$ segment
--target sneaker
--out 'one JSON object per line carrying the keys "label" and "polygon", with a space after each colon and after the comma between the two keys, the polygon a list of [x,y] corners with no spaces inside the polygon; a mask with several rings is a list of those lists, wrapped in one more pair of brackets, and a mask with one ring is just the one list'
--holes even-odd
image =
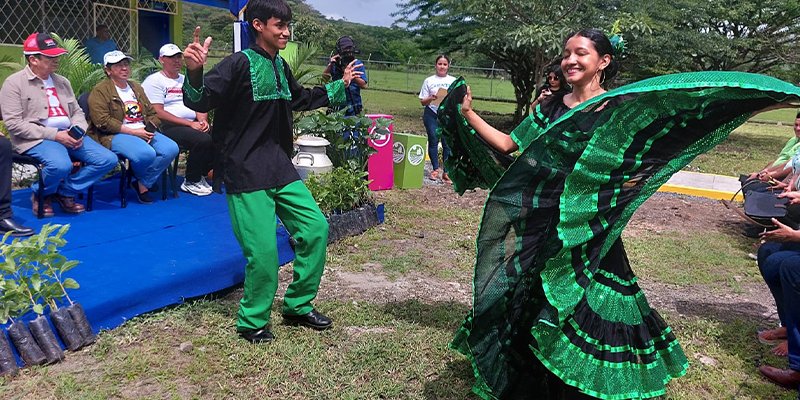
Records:
{"label": "sneaker", "polygon": [[211,190],[207,189],[198,182],[189,182],[185,180],[181,185],[180,189],[185,192],[199,196],[205,196],[211,194]]}
{"label": "sneaker", "polygon": [[213,192],[213,189],[211,185],[207,182],[205,177],[201,177],[199,182],[197,183],[201,186],[207,189],[208,191]]}

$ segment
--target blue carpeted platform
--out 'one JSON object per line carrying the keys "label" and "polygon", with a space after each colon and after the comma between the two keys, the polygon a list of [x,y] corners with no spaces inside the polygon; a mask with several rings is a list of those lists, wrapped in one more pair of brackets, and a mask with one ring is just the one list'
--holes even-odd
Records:
{"label": "blue carpeted platform", "polygon": [[[55,217],[38,220],[31,211],[30,190],[18,190],[13,193],[12,207],[16,221],[37,229],[46,223],[72,225],[66,236],[68,243],[61,251],[69,259],[80,261],[80,265],[66,275],[77,280],[82,288],[70,291],[71,298],[82,304],[95,331],[114,328],[132,317],[192,298],[234,286],[242,282],[246,263],[231,228],[225,196],[220,194],[200,197],[181,192],[179,197],[161,201],[161,193],[152,193],[157,200],[153,205],[137,204],[133,190],[127,190],[128,208],[120,208],[118,193],[118,178],[112,177],[95,186],[94,210],[77,216],[65,214],[54,203]],[[294,259],[294,255],[289,245],[288,235],[282,226],[278,228],[279,259],[282,265]]]}

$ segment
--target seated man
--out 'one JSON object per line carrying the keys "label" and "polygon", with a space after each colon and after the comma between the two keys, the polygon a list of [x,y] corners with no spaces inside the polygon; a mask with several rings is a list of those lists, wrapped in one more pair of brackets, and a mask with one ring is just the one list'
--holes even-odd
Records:
{"label": "seated man", "polygon": [[740,179],[744,185],[749,180],[757,179],[766,183],[775,182],[779,182],[785,179],[791,174],[792,170],[790,162],[792,158],[800,149],[800,111],[798,111],[794,125],[794,136],[788,140],[779,154],[777,159],[772,163],[767,165],[761,170],[750,174],[744,179]]}
{"label": "seated man", "polygon": [[183,52],[174,44],[170,43],[162,46],[159,52],[159,61],[162,65],[162,70],[147,77],[142,84],[143,89],[156,112],[157,117],[161,120],[161,132],[174,141],[182,148],[189,150],[184,181],[181,186],[181,190],[199,196],[204,196],[212,193],[212,187],[206,182],[205,177],[211,169],[214,155],[209,125],[206,113],[195,112],[184,105],[182,88],[185,77],[180,72],[183,66]]}
{"label": "seated man", "polygon": [[[789,369],[781,369],[765,365],[759,366],[759,371],[768,379],[786,388],[797,389],[800,384],[800,333],[798,329],[800,322],[800,231],[791,228],[773,219],[776,229],[762,234],[762,239],[766,241],[760,248],[758,254],[758,263],[760,271],[774,298],[777,308],[782,328],[762,332],[758,335],[760,342],[780,344],[772,351],[779,355],[788,355]],[[779,343],[784,339],[788,340],[788,346],[783,346]],[[800,194],[791,197],[800,198]]]}
{"label": "seated man", "polygon": [[[70,127],[74,125],[85,131],[88,124],[67,78],[54,73],[58,67],[58,57],[66,53],[64,49],[58,47],[55,41],[46,33],[33,33],[24,41],[23,50],[27,65],[23,70],[9,76],[0,89],[0,109],[14,149],[17,153],[29,155],[43,163],[42,171],[44,188],[38,188],[38,182],[32,185],[33,192],[42,190],[45,197],[44,216],[54,216],[50,198],[55,197],[64,212],[71,213],[81,213],[86,209],[73,198],[90,187],[116,166],[118,157],[88,137],[72,137],[69,133]],[[72,175],[72,158],[82,161],[85,165]],[[32,195],[32,209],[35,214],[38,207],[36,196]]]}

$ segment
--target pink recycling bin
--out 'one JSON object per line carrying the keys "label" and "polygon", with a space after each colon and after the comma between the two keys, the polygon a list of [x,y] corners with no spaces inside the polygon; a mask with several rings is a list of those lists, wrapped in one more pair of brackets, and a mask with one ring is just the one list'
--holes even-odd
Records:
{"label": "pink recycling bin", "polygon": [[[368,187],[374,191],[392,189],[394,183],[393,144],[393,139],[392,135],[393,129],[393,123],[388,126],[389,134],[381,134],[373,139],[369,139],[368,144],[378,152],[373,154],[368,158],[368,178],[371,182]],[[393,119],[393,115],[379,114],[367,114],[366,116],[373,120],[370,130],[370,137],[376,128],[375,121],[380,118]]]}

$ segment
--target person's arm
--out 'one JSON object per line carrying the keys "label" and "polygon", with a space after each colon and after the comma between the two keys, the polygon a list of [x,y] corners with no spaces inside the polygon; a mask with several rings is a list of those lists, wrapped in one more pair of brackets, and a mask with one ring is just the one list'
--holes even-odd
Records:
{"label": "person's arm", "polygon": [[55,140],[58,129],[45,126],[27,121],[24,117],[26,113],[26,108],[22,99],[29,96],[23,96],[22,88],[19,84],[18,76],[12,76],[6,80],[0,89],[0,110],[2,110],[3,121],[6,127],[11,134],[18,137],[31,140],[42,139]]}
{"label": "person's arm", "polygon": [[519,146],[512,140],[511,136],[504,133],[496,129],[483,120],[472,108],[472,100],[471,89],[467,86],[467,92],[462,103],[461,112],[469,124],[486,142],[499,151],[504,153],[509,154],[519,149]]}
{"label": "person's arm", "polygon": [[[183,87],[184,96],[183,97],[184,105],[198,112],[207,112],[216,107],[219,98],[223,96],[230,87],[231,71],[230,64],[230,56],[222,61],[204,77],[203,70],[204,66],[207,61],[208,51],[212,41],[212,37],[207,37],[203,43],[199,43],[200,26],[196,26],[193,35],[193,40],[183,52],[187,71]],[[224,64],[226,67],[222,74],[219,70]]]}
{"label": "person's arm", "polygon": [[341,106],[346,104],[345,87],[354,83],[354,79],[359,76],[358,65],[353,61],[344,69],[343,78],[330,82],[323,87],[316,87],[309,89],[305,88],[297,82],[287,64],[284,64],[284,72],[287,79],[292,97],[292,109],[295,111],[305,111],[327,106]]}
{"label": "person's arm", "polygon": [[436,93],[432,93],[428,86],[428,77],[423,82],[418,96],[420,100],[420,102],[423,107],[427,107],[433,101],[437,99]]}
{"label": "person's arm", "polygon": [[359,67],[355,67],[354,71],[360,72],[360,75],[353,75],[352,82],[359,86],[362,89],[367,89],[368,87],[367,73],[362,61],[355,59],[356,65],[360,65]]}
{"label": "person's arm", "polygon": [[777,228],[760,234],[761,239],[765,241],[784,242],[800,242],[800,231],[793,229],[774,218],[771,220]]}
{"label": "person's arm", "polygon": [[338,61],[339,57],[339,55],[335,55],[330,58],[329,62],[326,66],[326,67],[322,74],[323,77],[326,81],[330,81],[332,77],[332,71],[334,64]]}

